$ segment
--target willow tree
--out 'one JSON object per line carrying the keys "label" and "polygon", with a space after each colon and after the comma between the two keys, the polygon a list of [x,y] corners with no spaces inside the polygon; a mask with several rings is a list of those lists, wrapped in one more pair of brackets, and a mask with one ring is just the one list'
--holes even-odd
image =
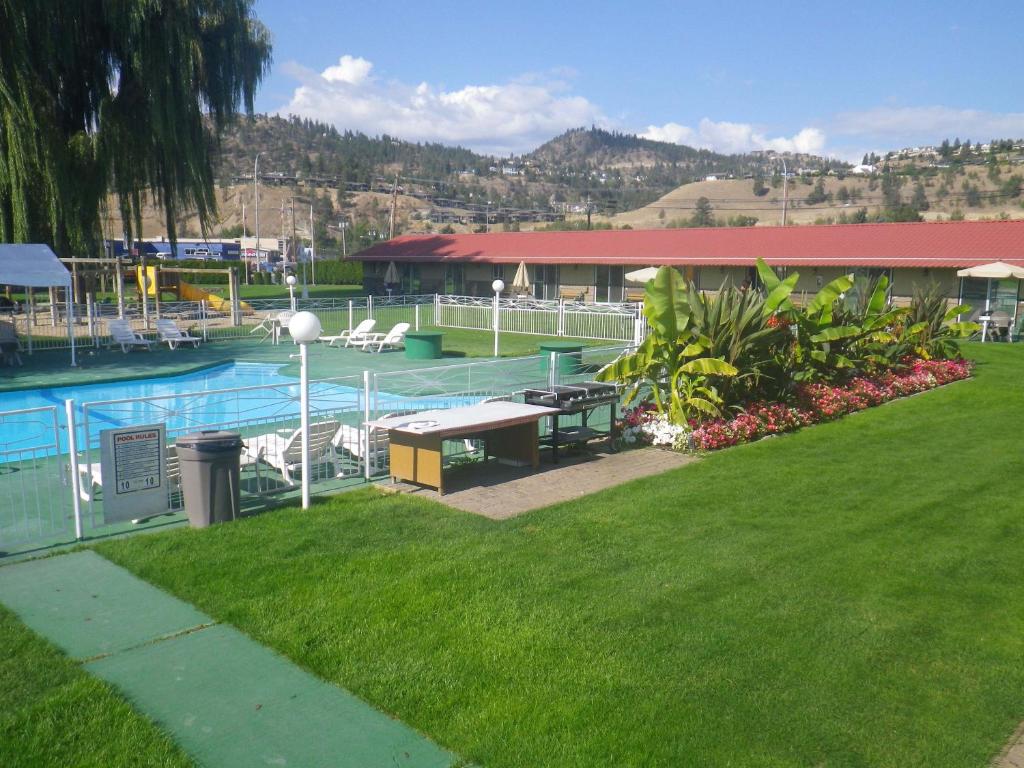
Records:
{"label": "willow tree", "polygon": [[163,209],[169,238],[176,239],[175,218],[194,210],[205,228],[216,212],[213,159],[221,132],[243,107],[251,115],[255,90],[269,67],[271,49],[267,30],[252,14],[252,0],[0,0],[0,241],[50,242],[61,255],[98,253],[103,238],[101,223],[109,194],[114,194],[129,241],[141,232],[141,209],[149,196]]}

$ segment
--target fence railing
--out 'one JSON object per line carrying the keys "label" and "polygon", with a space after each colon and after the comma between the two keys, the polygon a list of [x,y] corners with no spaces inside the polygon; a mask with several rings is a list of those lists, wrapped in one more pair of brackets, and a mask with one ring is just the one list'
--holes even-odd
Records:
{"label": "fence railing", "polygon": [[[13,323],[24,353],[69,347],[72,333],[77,346],[98,348],[112,345],[110,322],[114,320],[126,321],[134,331],[151,340],[158,340],[156,320],[171,319],[186,333],[207,340],[243,339],[257,335],[268,325],[266,320],[292,308],[290,299],[251,299],[238,302],[234,308],[214,295],[205,301],[128,302],[122,307],[109,303],[74,304],[70,335],[66,304],[33,304],[0,315],[0,319]],[[295,309],[316,312],[327,335],[351,328],[366,318],[374,318],[381,330],[405,321],[415,330],[426,327],[490,330],[494,328],[494,298],[428,294],[424,295],[370,296],[347,298],[295,298]],[[647,330],[640,303],[605,304],[544,300],[527,297],[504,297],[498,301],[498,325],[501,332],[631,342],[641,341]]]}
{"label": "fence railing", "polygon": [[[239,432],[246,442],[240,488],[243,510],[262,508],[277,494],[296,489],[302,473],[294,466],[300,441],[299,381],[284,383],[87,402],[65,401],[64,407],[52,406],[0,412],[0,554],[131,529],[133,525],[108,521],[104,513],[104,496],[112,490],[103,487],[101,445],[104,429],[163,425],[169,450],[177,437],[200,430],[219,429]],[[326,493],[388,473],[386,439],[365,424],[390,413],[457,407],[546,385],[592,378],[598,370],[623,352],[624,345],[585,348],[564,365],[559,354],[479,361],[401,371],[364,373],[311,381],[310,401],[311,423],[325,438],[313,450],[310,478],[314,493]],[[184,507],[172,450],[167,453],[167,513],[180,515]],[[445,445],[446,456],[474,450],[457,442]]]}

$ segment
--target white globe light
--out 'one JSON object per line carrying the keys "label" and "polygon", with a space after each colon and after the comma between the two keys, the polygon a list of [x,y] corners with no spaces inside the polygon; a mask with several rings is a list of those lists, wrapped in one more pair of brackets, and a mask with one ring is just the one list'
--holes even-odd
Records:
{"label": "white globe light", "polygon": [[292,286],[296,285],[297,281],[296,277],[293,275],[288,275],[285,281],[288,286]]}
{"label": "white globe light", "polygon": [[302,311],[295,314],[290,320],[288,324],[289,333],[293,340],[300,343],[308,343],[316,340],[320,335],[322,328],[321,324],[318,318],[314,313],[306,311]]}
{"label": "white globe light", "polygon": [[500,279],[497,279],[492,282],[492,288],[495,293],[499,293],[503,291],[505,287],[504,281]]}

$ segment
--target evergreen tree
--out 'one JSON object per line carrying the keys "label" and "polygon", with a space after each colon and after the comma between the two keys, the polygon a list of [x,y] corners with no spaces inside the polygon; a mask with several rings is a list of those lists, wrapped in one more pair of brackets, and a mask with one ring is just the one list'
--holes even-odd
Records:
{"label": "evergreen tree", "polygon": [[709,227],[715,225],[714,217],[712,212],[713,208],[708,198],[702,196],[696,201],[695,208],[690,220],[692,226],[697,227]]}
{"label": "evergreen tree", "polygon": [[918,181],[910,204],[912,208],[918,211],[924,211],[929,210],[930,206],[924,185]]}

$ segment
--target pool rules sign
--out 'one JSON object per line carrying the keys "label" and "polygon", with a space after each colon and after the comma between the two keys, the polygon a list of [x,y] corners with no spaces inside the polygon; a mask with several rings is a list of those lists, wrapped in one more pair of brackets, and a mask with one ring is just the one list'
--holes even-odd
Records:
{"label": "pool rules sign", "polygon": [[168,495],[166,477],[165,429],[163,424],[101,431],[101,467],[104,521],[108,523],[135,520],[165,513],[168,509]]}

